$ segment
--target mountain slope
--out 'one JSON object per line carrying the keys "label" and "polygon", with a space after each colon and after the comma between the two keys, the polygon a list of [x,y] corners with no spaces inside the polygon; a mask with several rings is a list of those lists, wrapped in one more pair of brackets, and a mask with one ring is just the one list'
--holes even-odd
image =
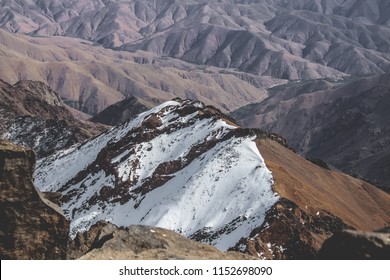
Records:
{"label": "mountain slope", "polygon": [[[238,127],[219,111],[200,102],[175,100],[154,108],[92,140],[40,160],[35,173],[36,183],[42,191],[57,191],[62,193],[62,206],[71,222],[71,236],[83,232],[100,220],[107,220],[119,226],[142,224],[168,228],[199,241],[211,244],[222,250],[232,249],[267,258],[311,258],[315,256],[324,240],[334,232],[347,228],[368,229],[383,227],[390,218],[390,196],[367,183],[333,171],[326,170],[307,161],[290,151],[280,137],[259,131]],[[304,255],[296,244],[301,244],[306,251]],[[375,218],[366,219],[374,212]],[[270,235],[279,239],[269,239]],[[287,247],[288,253],[282,253]]]}
{"label": "mountain slope", "polygon": [[140,98],[155,105],[176,97],[196,99],[218,107],[224,110],[228,110],[266,97],[264,89],[272,85],[286,82],[270,77],[263,77],[211,67],[197,66],[174,59],[162,58],[150,53],[142,52],[133,53],[106,49],[94,45],[90,42],[66,37],[55,37],[43,38],[18,35],[8,33],[0,29],[0,63],[8,66],[0,68],[0,78],[9,83],[13,84],[21,80],[35,80],[44,82],[57,92],[68,105],[93,115],[111,105],[131,96]]}
{"label": "mountain slope", "polygon": [[240,71],[286,79],[310,79],[322,77],[336,78],[343,74],[358,75],[381,74],[390,71],[389,41],[390,29],[390,6],[386,1],[378,0],[367,1],[361,0],[333,1],[309,0],[281,1],[277,0],[250,1],[240,0],[206,1],[202,0],[172,1],[146,0],[126,1],[113,0],[109,1],[96,0],[90,1],[57,1],[49,3],[45,0],[2,1],[1,5],[0,22],[2,28],[10,32],[24,33],[36,36],[61,36],[79,38],[97,43],[109,48],[119,48],[127,50],[147,50],[161,56],[179,58],[190,63],[237,69]]}
{"label": "mountain slope", "polygon": [[0,80],[0,138],[7,139],[18,144],[30,147],[34,150],[38,157],[48,156],[58,150],[63,149],[77,143],[81,142],[106,130],[105,126],[85,121],[80,121],[76,119],[61,100],[58,95],[47,86],[41,82],[27,81],[22,81],[12,86]]}
{"label": "mountain slope", "polygon": [[256,136],[240,130],[211,115],[213,108],[204,108],[201,103],[171,101],[142,114],[130,123],[126,123],[93,140],[54,155],[39,162],[35,175],[37,184],[44,191],[59,191],[63,193],[63,206],[72,222],[71,226],[72,236],[100,220],[105,219],[117,225],[142,224],[153,225],[175,230],[187,236],[203,234],[203,240],[223,250],[233,247],[242,236],[246,236],[257,226],[263,222],[265,213],[278,199],[272,190],[272,177],[265,165],[252,139]]}
{"label": "mountain slope", "polygon": [[390,93],[389,74],[336,84],[323,81],[317,81],[291,84],[286,87],[282,86],[273,88],[269,93],[270,97],[262,102],[241,108],[232,114],[243,124],[250,127],[257,127],[280,134],[295,148],[300,152],[311,158],[319,158],[341,170],[371,181],[387,189],[390,185],[390,181],[388,165],[390,153],[389,146],[389,136],[390,128],[387,121],[390,116],[387,108],[390,103]]}

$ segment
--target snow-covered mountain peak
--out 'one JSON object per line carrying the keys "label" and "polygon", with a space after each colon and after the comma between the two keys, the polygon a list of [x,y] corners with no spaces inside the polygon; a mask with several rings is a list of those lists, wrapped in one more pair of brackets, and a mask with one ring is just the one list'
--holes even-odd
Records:
{"label": "snow-covered mountain peak", "polygon": [[214,245],[219,248],[225,250],[236,245],[241,238],[249,236],[252,230],[262,224],[266,213],[279,198],[272,190],[273,178],[258,150],[255,141],[256,135],[250,131],[239,128],[216,108],[206,106],[201,102],[177,99],[163,104],[141,114],[133,120],[125,123],[91,140],[55,154],[38,162],[35,176],[37,184],[41,190],[62,192],[63,209],[71,222],[71,236],[86,230],[99,220],[107,220],[119,226],[127,226],[131,224],[143,224],[172,229],[185,235]]}

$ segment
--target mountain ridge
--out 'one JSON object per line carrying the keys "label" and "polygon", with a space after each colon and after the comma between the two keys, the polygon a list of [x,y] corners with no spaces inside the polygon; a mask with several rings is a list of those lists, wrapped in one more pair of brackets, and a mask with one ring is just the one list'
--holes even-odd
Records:
{"label": "mountain ridge", "polygon": [[[300,153],[308,157],[321,159],[338,169],[370,181],[386,189],[390,186],[387,169],[388,155],[387,145],[389,128],[386,122],[388,115],[386,107],[389,102],[389,74],[376,76],[337,83],[331,83],[324,81],[310,81],[271,88],[269,97],[262,102],[244,107],[234,112],[233,116],[245,126],[256,127],[279,134],[286,138],[289,144]],[[299,126],[293,125],[299,123],[304,124]]]}
{"label": "mountain ridge", "polygon": [[[350,228],[370,230],[386,226],[390,215],[387,205],[390,200],[390,196],[365,182],[337,172],[324,169],[301,158],[287,147],[283,138],[257,130],[241,128],[216,108],[194,101],[175,99],[152,109],[92,140],[40,160],[35,173],[36,183],[41,190],[62,192],[61,202],[67,216],[71,221],[71,236],[84,231],[100,220],[106,220],[119,226],[141,224],[164,227],[223,250],[231,249],[266,258],[292,258],[299,255],[299,248],[293,245],[299,242],[306,250],[306,257],[315,257],[325,239],[337,231]],[[280,230],[286,233],[278,239],[272,238]],[[296,234],[296,226],[308,223],[299,229],[300,234]],[[285,247],[289,253],[281,254]],[[274,219],[280,215],[284,219]],[[375,218],[368,218],[373,213]]]}

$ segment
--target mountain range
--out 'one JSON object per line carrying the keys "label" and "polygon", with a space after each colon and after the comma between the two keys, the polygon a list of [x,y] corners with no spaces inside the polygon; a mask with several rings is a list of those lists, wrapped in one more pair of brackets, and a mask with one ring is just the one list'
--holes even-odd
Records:
{"label": "mountain range", "polygon": [[[389,5],[386,1],[342,0],[323,1],[317,0],[288,1],[274,0],[252,1],[243,0],[207,1],[202,0],[174,1],[149,0],[145,1],[105,1],[101,0],[85,1],[47,1],[41,0],[25,1],[2,1],[1,26],[8,31],[43,36],[62,36],[80,38],[98,43],[106,47],[116,47],[129,50],[146,50],[160,55],[178,58],[191,63],[237,69],[246,72],[291,79],[337,76],[346,73],[355,75],[381,73],[389,70]],[[339,55],[347,51],[349,53],[341,59]]]}
{"label": "mountain range", "polygon": [[12,85],[22,79],[43,81],[60,94],[69,104],[90,114],[96,114],[108,106],[131,95],[143,98],[166,101],[176,97],[197,99],[225,110],[232,110],[244,104],[264,99],[264,88],[291,80],[324,78],[339,79],[346,76],[363,76],[389,72],[389,58],[390,34],[388,12],[390,8],[386,1],[339,0],[327,1],[278,1],[274,0],[252,1],[243,0],[207,1],[198,0],[184,1],[161,1],[157,0],[137,1],[80,1],[70,0],[64,1],[24,0],[20,1],[0,1],[0,27],[9,32],[29,35],[14,37],[8,33],[1,33],[2,63],[12,66],[12,71],[1,71],[0,78]]}
{"label": "mountain range", "polygon": [[2,258],[74,259],[115,258],[179,258],[298,259],[333,258],[343,248],[349,252],[340,255],[386,259],[390,216],[390,137],[389,114],[387,109],[390,105],[390,2],[381,0],[211,0],[90,0],[0,0],[0,221],[0,249]]}
{"label": "mountain range", "polygon": [[65,103],[75,108],[91,115],[96,114],[110,105],[129,97],[134,96],[156,105],[176,97],[197,99],[225,110],[229,110],[245,104],[265,98],[265,88],[284,82],[271,77],[261,77],[245,73],[237,73],[228,70],[194,65],[175,59],[164,59],[149,53],[141,52],[133,53],[122,51],[115,51],[95,46],[91,42],[65,37],[56,37],[42,38],[8,33],[0,29],[0,64],[9,66],[0,69],[0,79],[10,84],[14,84],[21,80],[30,80],[41,81],[48,85],[61,96]]}

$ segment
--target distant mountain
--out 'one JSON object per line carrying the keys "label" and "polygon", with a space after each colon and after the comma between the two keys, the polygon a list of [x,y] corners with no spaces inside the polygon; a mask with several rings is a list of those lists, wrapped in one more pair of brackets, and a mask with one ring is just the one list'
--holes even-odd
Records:
{"label": "distant mountain", "polygon": [[0,29],[0,63],[8,67],[0,67],[0,78],[12,85],[20,80],[34,80],[44,82],[57,92],[68,105],[92,115],[97,114],[107,107],[131,96],[137,97],[155,106],[165,101],[170,100],[176,97],[196,99],[218,107],[226,111],[254,101],[261,100],[266,97],[265,88],[276,84],[285,83],[286,81],[269,77],[261,77],[246,73],[241,73],[231,70],[193,65],[176,59],[162,58],[150,53],[142,52],[131,53],[124,51],[115,51],[95,46],[90,42],[77,39],[62,37],[33,37],[8,33]]}
{"label": "distant mountain", "polygon": [[47,156],[57,151],[90,138],[106,130],[107,127],[90,122],[77,120],[68,109],[66,105],[62,102],[58,95],[47,86],[41,82],[27,81],[21,81],[12,86],[0,80],[0,138],[6,139],[18,144],[30,147],[34,150],[38,157]]}
{"label": "distant mountain", "polygon": [[170,1],[148,0],[91,0],[58,0],[54,1],[38,0],[23,0],[19,1],[0,1],[0,29],[0,56],[1,63],[8,66],[0,69],[0,79],[12,84],[20,80],[38,80],[44,82],[60,94],[67,104],[90,115],[95,115],[111,105],[133,95],[155,105],[176,97],[195,99],[228,111],[253,102],[259,102],[267,97],[264,89],[293,80],[328,78],[334,81],[347,76],[357,77],[388,73],[390,69],[390,6],[386,1],[376,0],[369,1],[355,0],[338,1],[300,0],[289,1],[273,0],[252,1],[240,0],[207,1],[203,0]]}
{"label": "distant mountain", "polygon": [[286,138],[289,144],[299,152],[310,158],[319,158],[338,169],[370,181],[390,191],[390,127],[389,123],[390,115],[388,108],[390,104],[390,74],[378,76],[351,81],[336,83],[323,80],[295,83],[273,88],[269,91],[270,97],[262,102],[245,106],[234,112],[233,116],[246,126],[259,128],[279,134]]}
{"label": "distant mountain", "polygon": [[222,250],[231,249],[263,258],[311,258],[316,255],[323,241],[334,232],[349,228],[369,230],[385,226],[390,217],[390,195],[367,183],[343,174],[324,169],[300,157],[288,148],[282,138],[256,130],[240,128],[228,117],[215,108],[196,101],[175,99],[153,108],[93,139],[38,161],[35,176],[37,186],[43,191],[61,192],[62,207],[71,222],[71,237],[86,231],[100,220],[106,220],[118,226],[137,224],[161,227],[173,230],[195,240],[213,245]]}
{"label": "distant mountain", "polygon": [[152,103],[145,102],[141,99],[134,97],[129,97],[129,98],[114,104],[108,107],[104,110],[90,119],[90,121],[98,123],[114,126],[118,125],[124,122],[132,119],[137,116],[137,115],[154,107]]}
{"label": "distant mountain", "polygon": [[256,1],[238,0],[208,1],[202,0],[170,1],[148,0],[123,1],[115,0],[81,0],[33,1],[24,0],[20,1],[1,1],[0,26],[7,31],[28,34],[35,36],[61,36],[79,38],[94,42],[105,47],[134,51],[143,50],[162,56],[174,57],[190,63],[236,69],[239,71],[285,79],[310,79],[323,77],[336,78],[344,74],[357,75],[380,74],[390,71],[390,5],[387,1],[377,0],[334,0],[328,1],[314,0],[268,0]]}

